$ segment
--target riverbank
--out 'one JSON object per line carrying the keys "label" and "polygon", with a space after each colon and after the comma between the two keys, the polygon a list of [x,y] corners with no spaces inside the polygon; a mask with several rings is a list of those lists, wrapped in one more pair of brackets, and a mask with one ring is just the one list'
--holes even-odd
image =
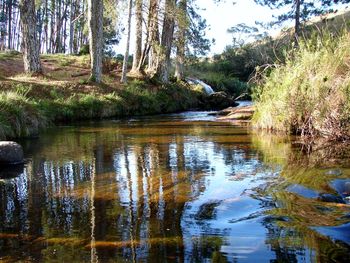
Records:
{"label": "riverbank", "polygon": [[254,91],[256,110],[253,119],[253,125],[260,129],[279,131],[290,134],[296,134],[308,139],[313,139],[322,137],[332,141],[350,141],[350,33],[346,33],[340,36],[327,35],[319,36],[300,44],[300,48],[293,53],[287,60],[285,64],[275,65],[273,69],[263,76],[260,84]]}
{"label": "riverbank", "polygon": [[199,87],[182,82],[178,82],[167,85],[160,85],[147,80],[135,79],[130,78],[127,85],[123,85],[119,81],[118,65],[115,66],[118,70],[106,72],[103,77],[103,84],[98,85],[88,81],[89,76],[88,71],[89,64],[87,56],[74,56],[52,55],[42,57],[44,76],[27,76],[22,73],[23,63],[20,54],[6,56],[0,53],[0,140],[12,138],[37,136],[40,130],[57,123],[61,123],[91,119],[103,119],[108,118],[144,115],[149,115],[182,111],[200,107],[204,94]]}
{"label": "riverbank", "polygon": [[216,116],[216,120],[221,121],[226,121],[234,124],[243,125],[248,125],[251,123],[253,116],[255,112],[255,106],[249,101],[241,101],[243,102],[238,102],[238,106],[236,107],[229,107],[220,111],[214,113],[212,114]]}

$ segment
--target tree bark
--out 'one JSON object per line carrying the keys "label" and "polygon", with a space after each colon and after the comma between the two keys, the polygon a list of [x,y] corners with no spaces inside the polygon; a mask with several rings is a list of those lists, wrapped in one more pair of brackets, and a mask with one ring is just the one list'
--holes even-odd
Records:
{"label": "tree bark", "polygon": [[61,29],[62,25],[61,16],[61,12],[62,0],[56,0],[57,2],[56,8],[57,6],[56,13],[56,27],[55,32],[56,36],[55,43],[55,52],[53,53],[60,53],[61,51]]}
{"label": "tree bark", "polygon": [[152,73],[156,72],[158,66],[159,50],[160,43],[159,36],[158,14],[159,0],[150,0],[149,15],[149,29],[148,27],[149,34],[150,48],[149,46],[148,55],[148,67],[147,72],[152,74]]}
{"label": "tree bark", "polygon": [[74,2],[73,0],[70,0],[70,15],[69,32],[69,52],[70,54],[74,54],[74,50],[73,46],[74,40],[74,21],[73,23],[75,13]]}
{"label": "tree bark", "polygon": [[157,15],[154,15],[155,12],[157,12],[158,4],[158,0],[149,0],[148,14],[148,18],[146,30],[146,35],[145,39],[144,48],[141,54],[141,56],[137,70],[137,71],[141,71],[146,63],[146,60],[149,55],[152,43],[151,36],[152,38],[153,32],[152,34],[154,16],[157,18]]}
{"label": "tree bark", "polygon": [[51,9],[50,16],[50,40],[49,49],[48,53],[52,53],[54,52],[55,36],[54,28],[55,22],[55,14],[56,4],[55,0],[51,0],[50,9]]}
{"label": "tree bark", "polygon": [[23,38],[23,52],[24,68],[26,73],[42,73],[42,68],[40,60],[40,53],[39,49],[40,45],[39,45],[36,33],[36,21],[35,4],[35,0],[20,0],[19,5],[21,16],[21,22]]}
{"label": "tree bark", "polygon": [[90,51],[91,65],[91,80],[100,83],[102,78],[102,70],[103,48],[103,0],[88,0],[88,14],[89,36]]}
{"label": "tree bark", "polygon": [[12,4],[13,6],[12,0],[9,0],[8,3],[8,44],[7,48],[10,49],[11,49],[12,32]]}
{"label": "tree bark", "polygon": [[160,53],[158,57],[159,59],[159,63],[156,71],[158,76],[163,83],[168,83],[169,81],[170,58],[171,51],[173,40],[175,22],[174,18],[175,14],[176,0],[165,0],[165,11],[163,25],[162,35],[161,42]]}
{"label": "tree bark", "polygon": [[48,25],[49,18],[48,15],[48,0],[45,0],[45,3],[44,10],[45,8],[44,15],[45,13],[44,18],[45,16],[44,21],[44,34],[45,42],[44,40],[45,45],[43,51],[48,52],[49,46],[49,42]]}
{"label": "tree bark", "polygon": [[121,81],[122,83],[126,83],[127,79],[126,76],[127,72],[127,68],[129,55],[130,42],[131,28],[131,24],[133,0],[129,0],[128,7],[128,20],[127,37],[126,50],[125,52],[123,64]]}
{"label": "tree bark", "polygon": [[143,17],[142,14],[142,10],[143,0],[136,0],[136,17],[135,15],[136,21],[136,31],[135,50],[133,60],[133,64],[132,71],[136,73],[139,72],[139,67],[138,67],[140,63],[142,52],[142,21]]}
{"label": "tree bark", "polygon": [[179,11],[177,16],[178,32],[178,36],[176,44],[177,46],[176,60],[175,71],[175,77],[178,79],[176,80],[180,80],[184,79],[184,69],[185,57],[186,35],[186,31],[188,26],[187,15],[187,0],[180,0],[179,5]]}

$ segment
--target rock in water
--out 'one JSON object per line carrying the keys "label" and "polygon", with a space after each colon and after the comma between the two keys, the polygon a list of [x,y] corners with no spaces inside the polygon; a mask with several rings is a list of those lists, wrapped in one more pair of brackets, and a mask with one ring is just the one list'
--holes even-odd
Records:
{"label": "rock in water", "polygon": [[6,165],[9,164],[19,164],[24,162],[24,156],[22,146],[15,142],[6,141],[2,141],[1,143],[0,141],[0,164]]}
{"label": "rock in water", "polygon": [[233,99],[228,95],[224,92],[222,91],[220,92],[216,92],[208,96],[205,100],[205,105],[206,109],[211,110],[219,110],[232,106],[237,106]]}

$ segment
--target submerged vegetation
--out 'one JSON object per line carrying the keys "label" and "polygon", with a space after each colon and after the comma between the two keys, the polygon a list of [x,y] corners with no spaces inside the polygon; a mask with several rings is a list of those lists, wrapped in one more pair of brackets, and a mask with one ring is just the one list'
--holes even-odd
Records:
{"label": "submerged vegetation", "polygon": [[329,34],[325,36],[318,36],[313,39],[300,43],[299,49],[294,51],[286,60],[286,64],[278,65],[268,74],[263,77],[263,83],[255,91],[256,111],[253,120],[255,126],[263,129],[283,131],[289,133],[300,134],[304,136],[313,137],[321,136],[336,140],[345,140],[350,138],[350,78],[349,74],[350,44],[350,34],[346,32],[339,37],[333,37]]}

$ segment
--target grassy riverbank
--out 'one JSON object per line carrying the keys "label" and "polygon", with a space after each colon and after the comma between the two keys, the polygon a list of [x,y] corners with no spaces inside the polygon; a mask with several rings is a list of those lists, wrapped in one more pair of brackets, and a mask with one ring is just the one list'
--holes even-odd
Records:
{"label": "grassy riverbank", "polygon": [[98,85],[88,82],[88,57],[65,56],[59,55],[45,56],[43,60],[45,76],[29,77],[21,73],[21,55],[0,55],[0,139],[31,136],[36,135],[42,129],[55,123],[91,119],[96,119],[174,112],[198,107],[202,94],[199,90],[184,83],[175,83],[164,86],[160,86],[137,79],[132,80],[126,85],[119,84],[117,72],[110,72],[103,77],[104,84]]}
{"label": "grassy riverbank", "polygon": [[277,130],[309,137],[325,137],[332,140],[350,140],[350,33],[345,33],[339,37],[324,36],[313,39],[301,44],[301,48],[288,58],[285,64],[276,66],[269,75],[265,76],[262,84],[255,91],[255,101],[256,111],[253,118],[253,122],[256,127],[271,130]]}

